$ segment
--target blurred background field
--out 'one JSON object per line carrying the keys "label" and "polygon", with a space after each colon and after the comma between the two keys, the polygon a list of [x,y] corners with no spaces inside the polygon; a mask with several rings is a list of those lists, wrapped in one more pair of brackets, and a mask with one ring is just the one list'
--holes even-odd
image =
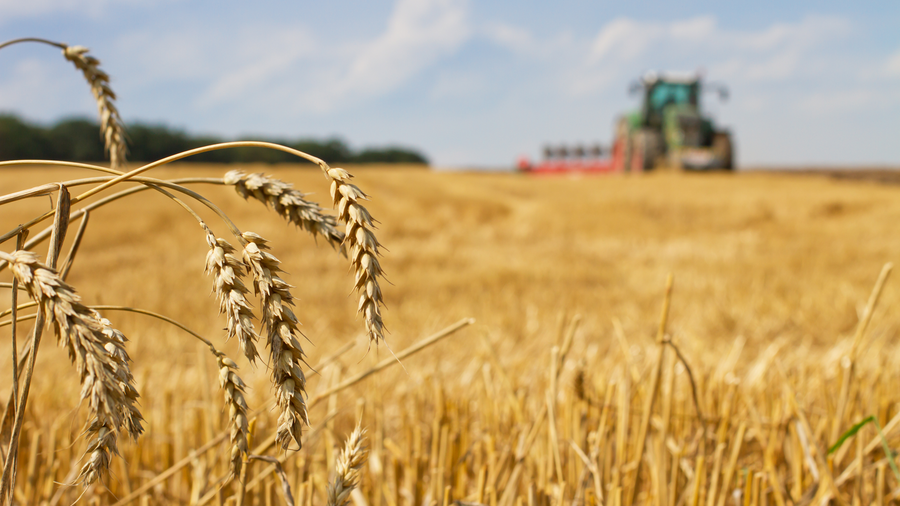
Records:
{"label": "blurred background field", "polygon": [[[495,505],[585,503],[706,504],[720,506],[736,492],[742,504],[798,504],[814,499],[860,504],[889,500],[896,484],[880,447],[866,454],[864,470],[831,487],[862,448],[854,442],[827,459],[823,450],[855,422],[874,414],[884,428],[898,411],[896,394],[900,292],[895,279],[889,279],[862,342],[844,415],[835,419],[852,339],[882,265],[900,260],[900,187],[820,176],[764,173],[702,174],[660,172],[639,176],[529,178],[513,174],[426,171],[390,166],[348,167],[368,195],[384,252],[387,343],[395,352],[467,316],[477,323],[312,409],[312,430],[302,451],[281,454],[293,493],[299,504],[321,504],[335,452],[361,412],[371,451],[356,506],[432,505],[454,500]],[[224,323],[203,268],[207,247],[202,231],[182,209],[150,191],[135,197],[139,205],[113,205],[95,212],[69,280],[90,304],[124,304],[166,314],[212,340],[240,364],[251,409],[262,409],[271,395],[265,365],[247,366],[234,342],[224,343]],[[202,345],[179,330],[141,316],[111,312],[105,315],[131,339],[128,347],[148,429],[140,443],[118,442],[123,462],[115,461],[105,485],[91,488],[83,500],[107,504],[126,496],[217,435],[225,422],[214,361]],[[245,202],[227,187],[205,187],[201,190],[243,229],[268,237],[292,284],[311,366],[351,343],[355,345],[308,380],[311,395],[390,356],[386,347],[367,349],[346,260],[254,202]],[[48,335],[38,359],[17,489],[20,502],[73,503],[81,487],[60,487],[84,450],[76,373]],[[194,457],[190,464],[135,499],[143,504],[176,504],[209,500],[234,501],[235,485],[214,492],[227,467],[227,443]],[[645,451],[638,440],[658,350],[655,343],[668,273],[675,277],[666,332],[685,356],[697,381],[700,406],[709,425],[701,436],[685,368],[667,351]],[[287,180],[328,208],[328,186],[320,171],[288,165],[242,167]],[[81,177],[75,170],[3,169],[8,193],[46,182]],[[7,229],[47,209],[49,200],[33,199],[5,207]],[[222,176],[229,167],[193,164],[154,171],[154,177]],[[251,504],[281,504],[280,485],[269,475],[247,494]],[[274,413],[257,412],[257,442],[273,432]],[[870,424],[857,436],[867,445],[877,432]],[[566,359],[552,365],[552,347],[561,346]],[[0,377],[2,399],[9,397],[9,373]],[[250,482],[269,465],[259,462],[250,467]],[[224,236],[226,228],[206,215],[214,231]],[[10,371],[10,356],[2,354],[0,370]],[[536,439],[522,451],[532,429]]]}

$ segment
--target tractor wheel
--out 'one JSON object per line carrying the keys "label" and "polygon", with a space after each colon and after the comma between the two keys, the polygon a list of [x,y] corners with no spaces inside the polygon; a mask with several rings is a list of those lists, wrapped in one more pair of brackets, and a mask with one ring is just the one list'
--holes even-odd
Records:
{"label": "tractor wheel", "polygon": [[731,140],[730,133],[726,132],[716,132],[713,137],[712,144],[712,150],[716,158],[721,161],[720,169],[728,170],[734,170],[733,157],[733,148]]}
{"label": "tractor wheel", "polygon": [[662,137],[658,132],[648,129],[644,129],[637,132],[634,136],[631,164],[631,170],[635,172],[642,171],[651,170],[655,168],[658,157],[662,154],[663,148],[662,141]]}

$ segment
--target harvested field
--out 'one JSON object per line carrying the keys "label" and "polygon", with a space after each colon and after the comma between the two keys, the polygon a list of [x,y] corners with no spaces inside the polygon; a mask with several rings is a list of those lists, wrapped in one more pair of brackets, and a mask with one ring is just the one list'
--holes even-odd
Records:
{"label": "harvested field", "polygon": [[[392,355],[385,345],[369,349],[347,264],[321,237],[318,243],[256,202],[245,202],[228,187],[203,187],[203,192],[241,227],[267,237],[291,284],[310,366],[327,362],[309,377],[311,424],[300,451],[264,451],[280,459],[297,504],[324,504],[338,452],[361,416],[369,452],[353,501],[356,506],[439,506],[455,501],[501,506],[579,504],[702,506],[821,503],[884,504],[900,496],[874,424],[866,425],[833,454],[827,449],[855,423],[874,415],[894,448],[900,441],[899,379],[900,281],[889,276],[865,330],[857,330],[883,265],[900,260],[900,187],[806,175],[770,174],[651,174],[639,177],[532,178],[514,175],[348,167],[370,199],[383,252],[386,343],[396,353],[452,323],[472,316],[476,323],[337,394],[319,395]],[[204,345],[178,329],[138,314],[105,313],[125,335],[147,428],[139,443],[121,440],[106,480],[85,490],[74,483],[85,447],[78,375],[48,334],[38,359],[23,436],[16,495],[22,504],[71,504],[81,495],[88,504],[112,504],[124,497],[138,504],[238,503],[239,479],[225,485],[231,446],[217,435],[228,430],[215,360]],[[125,204],[95,211],[68,280],[89,304],[123,304],[165,314],[212,341],[239,365],[252,420],[252,447],[269,439],[277,427],[266,357],[253,368],[243,357],[235,338],[225,343],[225,324],[204,268],[208,248],[203,230],[179,206],[152,192],[144,192]],[[329,209],[328,183],[319,170],[296,166],[255,166],[243,170],[262,171],[289,182]],[[246,504],[282,504],[281,484],[267,462],[253,461],[245,466]],[[74,169],[2,169],[7,192],[86,175]],[[32,199],[4,206],[6,230],[48,209],[48,199]],[[221,176],[232,167],[186,164],[153,171],[153,177]],[[11,356],[4,352],[0,361],[0,393],[5,403],[10,391]],[[660,321],[669,273],[674,280],[664,326]],[[2,329],[0,346],[9,347],[9,330]],[[187,464],[157,479],[185,458]],[[675,344],[689,367],[676,360]],[[206,222],[224,230],[208,212]],[[215,440],[209,451],[191,453]]]}

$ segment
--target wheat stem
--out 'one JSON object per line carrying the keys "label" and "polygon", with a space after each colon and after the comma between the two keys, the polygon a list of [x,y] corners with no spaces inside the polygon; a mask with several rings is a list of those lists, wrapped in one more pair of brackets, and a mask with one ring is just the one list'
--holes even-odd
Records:
{"label": "wheat stem", "polygon": [[[182,201],[161,188],[167,188],[184,194],[196,200],[218,215],[229,228],[235,236],[239,238],[241,233],[234,223],[220,208],[197,192],[184,187],[174,182],[144,177],[135,177],[131,181],[146,185],[148,189],[153,189],[162,193],[173,200],[191,214],[198,222],[202,220],[199,215]],[[92,210],[146,188],[133,189],[133,188],[85,206],[82,210]],[[57,183],[68,187],[72,187],[109,181],[110,177],[98,177],[73,180]],[[0,244],[14,236],[23,229],[28,229],[46,218],[40,217],[18,227],[0,237]],[[54,215],[54,210],[43,215],[47,217]],[[7,203],[0,199],[0,205]],[[81,215],[76,213],[73,217]]]}

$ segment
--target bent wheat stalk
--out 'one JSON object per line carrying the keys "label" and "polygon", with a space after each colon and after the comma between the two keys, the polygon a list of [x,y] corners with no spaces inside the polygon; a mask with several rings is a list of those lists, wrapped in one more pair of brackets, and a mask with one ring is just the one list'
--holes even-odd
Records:
{"label": "bent wheat stalk", "polygon": [[63,51],[65,58],[70,61],[81,71],[91,87],[91,91],[96,101],[101,123],[100,127],[105,141],[105,148],[109,156],[111,166],[116,169],[124,164],[127,151],[125,140],[124,127],[117,108],[114,103],[116,96],[109,85],[109,76],[99,68],[100,62],[95,58],[87,54],[89,50],[82,46],[67,46]]}
{"label": "bent wheat stalk", "polygon": [[[349,255],[356,271],[356,286],[362,293],[359,310],[365,315],[370,341],[384,340],[380,309],[382,298],[378,282],[382,272],[377,260],[380,245],[372,232],[375,222],[361,203],[367,196],[349,181],[350,175],[341,169],[332,169],[315,157],[283,146],[257,142],[233,142],[197,148],[143,166],[126,173],[109,168],[80,163],[32,160],[0,162],[0,166],[46,164],[99,170],[110,176],[55,183],[0,198],[0,205],[19,199],[45,195],[57,187],[65,197],[66,207],[49,210],[0,237],[0,241],[26,233],[41,222],[55,216],[54,226],[23,244],[25,250],[50,237],[53,263],[62,247],[63,234],[58,234],[72,219],[85,218],[90,211],[150,188],[175,201],[202,224],[209,247],[205,269],[215,277],[215,289],[223,312],[228,316],[229,336],[238,336],[245,354],[252,361],[258,356],[247,288],[240,280],[245,268],[253,274],[255,290],[262,302],[261,326],[265,328],[276,398],[281,413],[273,440],[287,450],[292,440],[300,447],[302,424],[309,426],[306,397],[305,356],[299,341],[299,323],[293,312],[292,286],[280,278],[280,261],[268,251],[266,240],[254,233],[242,233],[221,209],[197,192],[183,187],[181,183],[196,182],[226,184],[226,180],[200,181],[189,179],[168,181],[142,176],[143,172],[194,154],[233,147],[254,146],[285,151],[319,164],[332,180],[332,195],[348,233],[343,233],[336,228],[337,221],[287,183],[257,175],[255,179],[233,173],[229,179],[245,196],[260,199],[298,227],[323,237]],[[76,292],[50,267],[39,262],[36,254],[23,250],[9,254],[0,252],[0,270],[7,267],[40,308],[36,315],[36,337],[40,334],[45,319],[55,328],[60,344],[66,347],[82,378],[82,399],[87,399],[90,410],[86,461],[77,477],[84,484],[94,483],[106,473],[122,432],[136,438],[143,429],[123,334],[115,329],[94,310],[82,304]],[[236,364],[209,345],[216,357],[231,422],[229,432],[231,443],[230,476],[238,474],[248,454],[247,410],[243,383],[236,373]],[[212,210],[236,236],[244,250],[239,261],[234,248],[213,234],[203,221],[175,192],[192,198]],[[141,185],[101,198],[97,194],[123,182]],[[15,479],[5,479],[15,460],[5,463],[2,495],[11,490]],[[86,192],[70,198],[66,187],[95,185]],[[77,249],[77,238],[65,265],[67,272]],[[73,50],[69,56],[76,61],[85,53]],[[24,353],[34,360],[36,345]],[[70,210],[68,206],[83,203],[80,209]],[[79,229],[79,239],[86,227],[84,221]]]}
{"label": "bent wheat stalk", "polygon": [[99,68],[101,62],[94,57],[88,55],[89,49],[82,46],[73,46],[40,38],[21,38],[8,41],[0,44],[0,49],[16,44],[26,42],[35,42],[49,45],[61,49],[64,57],[71,62],[82,72],[90,87],[96,102],[101,123],[100,128],[105,144],[105,149],[110,159],[110,164],[114,169],[123,165],[126,160],[127,151],[125,130],[117,108],[114,103],[116,96],[109,84],[109,75]]}

